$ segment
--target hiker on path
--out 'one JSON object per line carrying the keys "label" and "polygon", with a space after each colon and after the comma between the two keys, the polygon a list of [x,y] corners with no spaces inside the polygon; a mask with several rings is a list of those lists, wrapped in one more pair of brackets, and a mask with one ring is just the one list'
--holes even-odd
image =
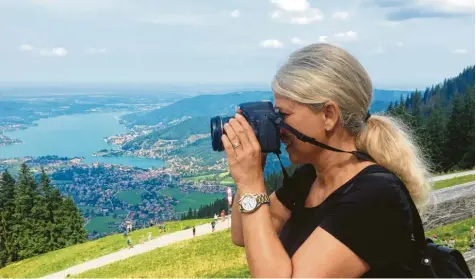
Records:
{"label": "hiker on path", "polygon": [[225,222],[225,212],[226,211],[222,210],[220,216],[221,214],[222,222]]}
{"label": "hiker on path", "polygon": [[195,238],[196,233],[196,229],[194,225],[192,231],[193,231],[193,235]]}
{"label": "hiker on path", "polygon": [[212,232],[216,231],[215,230],[215,225],[216,225],[215,221],[212,221],[211,224],[212,228]]}
{"label": "hiker on path", "polygon": [[147,235],[148,240],[149,242],[152,238],[152,232],[148,232]]}
{"label": "hiker on path", "polygon": [[130,237],[128,237],[127,242],[129,249],[133,248],[133,245]]}

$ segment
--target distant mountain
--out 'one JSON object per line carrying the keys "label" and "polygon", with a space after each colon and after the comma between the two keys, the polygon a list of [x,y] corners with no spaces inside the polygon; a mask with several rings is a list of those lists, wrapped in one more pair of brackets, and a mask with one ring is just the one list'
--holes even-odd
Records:
{"label": "distant mountain", "polygon": [[[247,92],[240,92],[216,95],[201,95],[180,100],[168,106],[152,111],[141,113],[130,114],[123,116],[128,126],[141,125],[155,125],[161,123],[167,123],[171,121],[185,116],[194,117],[211,117],[217,115],[233,115],[238,104],[248,102],[262,100],[273,100],[273,96],[271,91],[249,91]],[[371,111],[376,112],[385,110],[388,106],[390,102],[398,100],[402,94],[405,96],[410,93],[409,91],[389,90],[382,90],[376,89],[374,92],[373,102],[371,106]]]}

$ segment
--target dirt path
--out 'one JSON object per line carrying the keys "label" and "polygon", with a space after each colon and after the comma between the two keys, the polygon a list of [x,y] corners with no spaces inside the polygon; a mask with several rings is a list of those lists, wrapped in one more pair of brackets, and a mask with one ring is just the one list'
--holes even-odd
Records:
{"label": "dirt path", "polygon": [[[188,229],[164,235],[148,241],[143,244],[134,245],[134,248],[130,249],[124,249],[80,264],[61,271],[59,272],[48,275],[41,278],[65,278],[69,275],[77,274],[109,264],[118,261],[156,249],[173,243],[193,238],[193,234],[192,229]],[[212,233],[212,228],[210,223],[196,226],[196,236],[198,236]],[[214,231],[221,231],[230,227],[231,219],[227,218],[227,220],[223,222],[219,218]]]}

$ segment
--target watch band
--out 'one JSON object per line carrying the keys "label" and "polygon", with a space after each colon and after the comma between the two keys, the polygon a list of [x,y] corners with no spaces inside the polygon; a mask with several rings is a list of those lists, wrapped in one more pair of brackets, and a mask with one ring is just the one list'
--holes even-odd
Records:
{"label": "watch band", "polygon": [[[243,195],[239,202],[240,206],[240,212],[245,213],[251,213],[256,211],[261,205],[266,204],[270,204],[270,200],[268,195],[264,193],[260,194],[254,194],[248,193]],[[255,198],[256,200],[256,207],[253,209],[248,211],[244,209],[241,203],[242,199],[246,196],[251,196]]]}
{"label": "watch band", "polygon": [[270,203],[270,200],[268,195],[266,194],[257,194],[257,197],[256,197],[258,205],[260,205],[264,203]]}

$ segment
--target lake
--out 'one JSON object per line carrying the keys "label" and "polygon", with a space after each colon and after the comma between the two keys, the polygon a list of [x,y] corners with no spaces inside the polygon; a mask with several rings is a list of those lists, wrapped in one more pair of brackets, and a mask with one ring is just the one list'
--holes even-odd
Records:
{"label": "lake", "polygon": [[126,127],[119,123],[118,119],[123,113],[116,112],[112,113],[97,113],[66,115],[57,117],[41,119],[35,123],[39,125],[23,130],[5,133],[8,137],[20,139],[23,143],[0,147],[0,158],[9,158],[31,156],[38,156],[55,155],[69,157],[85,157],[84,163],[92,163],[96,162],[138,167],[143,168],[162,167],[166,165],[162,160],[156,159],[129,157],[96,157],[91,154],[102,149],[119,149],[119,146],[111,145],[104,141],[104,137],[124,133],[127,131]]}

